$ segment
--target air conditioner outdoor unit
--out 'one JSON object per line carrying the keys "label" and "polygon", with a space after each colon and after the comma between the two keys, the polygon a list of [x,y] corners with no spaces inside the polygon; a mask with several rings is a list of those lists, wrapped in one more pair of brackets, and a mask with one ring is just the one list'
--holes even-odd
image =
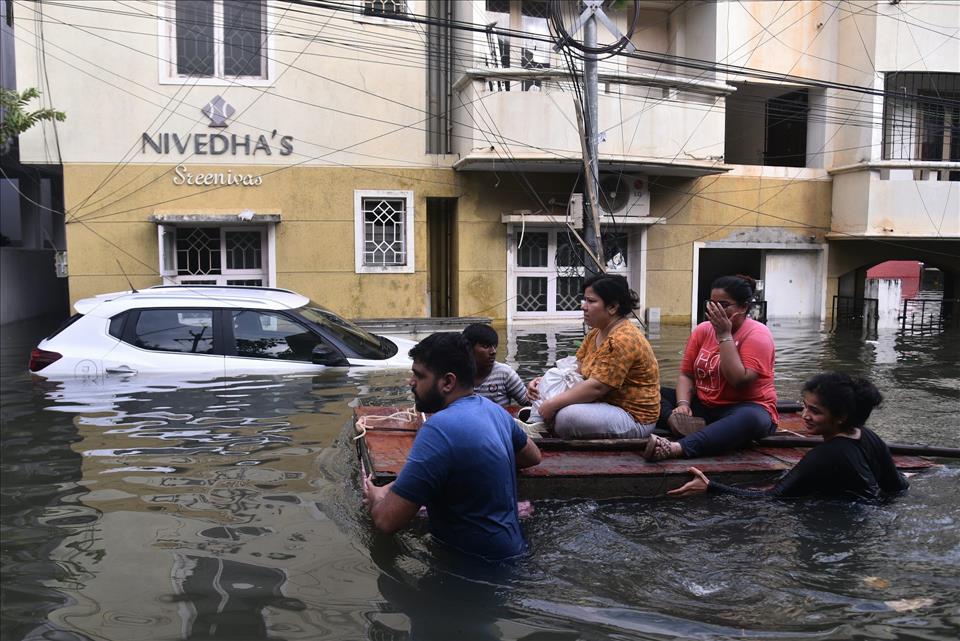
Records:
{"label": "air conditioner outdoor unit", "polygon": [[614,173],[600,175],[598,198],[599,206],[603,213],[617,219],[646,217],[650,216],[650,195],[647,177],[641,175]]}

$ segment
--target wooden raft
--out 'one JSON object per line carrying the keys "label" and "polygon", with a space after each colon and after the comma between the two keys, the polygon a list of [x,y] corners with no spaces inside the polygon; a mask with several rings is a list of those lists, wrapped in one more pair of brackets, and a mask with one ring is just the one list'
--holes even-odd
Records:
{"label": "wooden raft", "polygon": [[[761,442],[747,449],[719,456],[694,459],[673,459],[652,463],[642,457],[644,440],[567,441],[546,438],[539,441],[543,455],[541,465],[518,472],[520,499],[567,498],[645,497],[660,496],[690,480],[689,467],[695,465],[710,477],[724,483],[761,485],[771,482],[805,455],[809,448],[764,446]],[[419,414],[409,420],[376,420],[357,441],[358,454],[368,472],[373,472],[375,484],[381,485],[394,480],[404,464],[422,420]],[[808,436],[803,422],[797,414],[781,415],[779,435]],[[916,456],[894,456],[898,468],[905,471],[918,471],[934,466],[930,460]],[[395,407],[362,407],[354,409],[354,421],[364,416],[386,417],[401,411]]]}

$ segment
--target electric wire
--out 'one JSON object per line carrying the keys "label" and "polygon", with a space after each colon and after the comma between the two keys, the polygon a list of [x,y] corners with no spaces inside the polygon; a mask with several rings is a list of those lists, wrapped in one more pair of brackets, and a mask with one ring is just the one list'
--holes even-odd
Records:
{"label": "electric wire", "polygon": [[660,64],[662,63],[657,63]]}

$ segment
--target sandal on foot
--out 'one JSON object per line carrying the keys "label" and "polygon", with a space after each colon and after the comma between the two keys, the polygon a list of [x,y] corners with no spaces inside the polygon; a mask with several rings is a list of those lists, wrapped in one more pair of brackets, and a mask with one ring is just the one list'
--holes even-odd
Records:
{"label": "sandal on foot", "polygon": [[648,461],[654,462],[677,457],[672,446],[674,444],[668,439],[651,434],[648,438],[647,444],[643,454],[644,458]]}

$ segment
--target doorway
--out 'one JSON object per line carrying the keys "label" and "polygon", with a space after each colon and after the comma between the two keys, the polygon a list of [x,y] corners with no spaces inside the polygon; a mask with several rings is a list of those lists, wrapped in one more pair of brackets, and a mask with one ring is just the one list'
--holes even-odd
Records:
{"label": "doorway", "polygon": [[705,300],[710,296],[710,287],[713,281],[722,276],[742,274],[750,276],[757,280],[761,280],[763,253],[762,249],[722,249],[704,248],[699,251],[698,285],[697,294],[697,313],[693,325],[705,318]]}
{"label": "doorway", "polygon": [[428,270],[429,308],[431,317],[450,317],[458,314],[455,308],[456,244],[455,232],[457,198],[427,198]]}

